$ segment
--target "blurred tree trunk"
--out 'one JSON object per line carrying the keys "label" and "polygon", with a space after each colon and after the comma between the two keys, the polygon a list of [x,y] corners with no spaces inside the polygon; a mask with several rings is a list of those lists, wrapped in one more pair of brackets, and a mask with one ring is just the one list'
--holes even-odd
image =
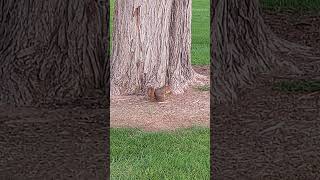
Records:
{"label": "blurred tree trunk", "polygon": [[90,91],[94,89],[103,89],[106,83],[108,58],[106,54],[108,46],[108,32],[109,27],[108,22],[105,18],[108,17],[108,1],[84,0],[54,0],[32,1],[23,0],[19,1],[3,0],[0,5],[0,104],[30,105],[36,103],[55,101],[59,101],[66,97],[75,98],[85,95]]}
{"label": "blurred tree trunk", "polygon": [[132,94],[139,94],[144,92],[147,87],[153,87],[157,88],[169,83],[174,93],[183,93],[190,83],[194,83],[199,76],[192,70],[190,53],[191,47],[191,0],[160,0],[156,1],[152,0],[118,0],[115,2],[114,23],[112,41],[111,68],[111,94],[115,95]]}
{"label": "blurred tree trunk", "polygon": [[270,72],[278,67],[282,68],[294,73],[302,73],[292,62],[281,62],[276,57],[276,53],[304,53],[310,49],[278,38],[265,23],[260,13],[259,5],[257,0],[213,0],[211,4],[211,80],[212,89],[211,93],[213,98],[211,100],[218,104],[234,102],[238,97],[238,92],[240,88],[245,88],[253,84],[257,74],[261,72]]}

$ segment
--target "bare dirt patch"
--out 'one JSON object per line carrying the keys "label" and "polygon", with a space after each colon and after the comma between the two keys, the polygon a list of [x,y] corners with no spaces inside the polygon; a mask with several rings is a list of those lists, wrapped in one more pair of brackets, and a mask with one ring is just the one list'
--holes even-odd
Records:
{"label": "bare dirt patch", "polygon": [[[151,102],[143,96],[121,96],[111,97],[110,114],[111,127],[117,127],[138,128],[150,131],[161,130],[174,130],[178,128],[184,128],[194,126],[200,126],[209,127],[210,111],[210,92],[204,90],[199,87],[195,86],[189,88],[188,91],[180,95],[171,95],[167,101],[162,103]],[[199,73],[203,75],[209,76],[209,66],[197,66],[193,68]],[[209,81],[205,83],[209,87]]]}

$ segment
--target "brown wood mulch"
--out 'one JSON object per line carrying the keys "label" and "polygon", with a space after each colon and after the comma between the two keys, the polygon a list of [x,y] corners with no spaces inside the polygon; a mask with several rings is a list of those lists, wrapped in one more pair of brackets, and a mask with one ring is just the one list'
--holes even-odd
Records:
{"label": "brown wood mulch", "polygon": [[195,71],[200,74],[207,76],[207,80],[203,81],[204,86],[195,86],[191,87],[183,94],[169,96],[165,102],[150,102],[146,96],[115,96],[111,97],[110,116],[110,126],[117,128],[122,127],[142,129],[146,131],[168,131],[175,130],[178,128],[186,128],[194,126],[200,126],[209,127],[210,115],[210,94],[208,90],[199,90],[198,88],[209,86],[209,66],[194,66]]}
{"label": "brown wood mulch", "polygon": [[[239,100],[232,108],[224,106],[213,107],[212,126],[212,154],[213,152],[212,173],[214,179],[220,180],[252,180],[263,179],[286,180],[313,180],[320,179],[320,92],[310,93],[285,93],[272,90],[272,83],[285,79],[293,79],[295,78],[284,75],[275,74],[271,75],[261,75],[254,87],[247,90],[243,93]],[[276,33],[279,37],[298,43],[318,48],[320,47],[320,16],[316,15],[303,15],[292,12],[269,12],[265,11],[264,16],[266,21]],[[308,80],[314,73],[319,79],[320,66],[316,63],[311,67],[305,64],[304,58],[293,57],[298,61],[301,61],[300,68],[309,68],[306,77]],[[280,58],[294,58],[289,56],[283,56]]]}

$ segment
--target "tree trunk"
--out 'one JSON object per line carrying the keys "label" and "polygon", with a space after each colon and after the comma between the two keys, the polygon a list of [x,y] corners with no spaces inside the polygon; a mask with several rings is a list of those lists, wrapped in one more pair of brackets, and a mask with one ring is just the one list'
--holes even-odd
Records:
{"label": "tree trunk", "polygon": [[104,55],[108,47],[107,37],[108,23],[102,18],[108,16],[108,1],[100,1],[100,7],[97,1],[93,0],[54,0],[32,1],[23,0],[19,1],[5,0],[0,3],[0,83],[0,104],[4,104],[29,105],[46,101],[60,100],[63,98],[70,97],[74,98],[84,96],[90,89],[101,89],[105,84],[103,76],[108,57]]}
{"label": "tree trunk", "polygon": [[111,67],[111,94],[115,95],[132,94],[138,94],[143,93],[147,87],[151,87],[158,88],[167,84],[171,86],[174,93],[183,93],[189,84],[193,82],[197,76],[191,66],[190,50],[191,48],[191,0],[161,0],[157,1],[149,0],[117,0],[115,3],[114,22],[112,42]]}
{"label": "tree trunk", "polygon": [[278,52],[307,54],[309,48],[302,46],[280,39],[271,31],[269,27],[265,25],[264,21],[260,14],[260,11],[257,0],[214,0],[211,4],[211,50],[212,62],[211,77],[213,101],[218,104],[223,103],[231,103],[235,102],[238,96],[238,90],[249,86],[253,84],[256,75],[261,72],[269,72],[277,67],[286,68],[291,72],[302,73],[292,62],[281,62],[275,57]]}
{"label": "tree trunk", "polygon": [[103,74],[104,72],[102,79],[103,77],[102,85],[104,92],[108,94],[107,98],[109,98],[110,86],[110,31],[110,5],[110,1],[108,0],[100,0],[100,12],[99,10],[100,16],[100,22],[102,22],[101,27],[101,37],[102,41],[99,42],[103,43],[101,45],[102,56],[101,58],[102,60],[103,58],[104,62],[103,68],[104,66]]}

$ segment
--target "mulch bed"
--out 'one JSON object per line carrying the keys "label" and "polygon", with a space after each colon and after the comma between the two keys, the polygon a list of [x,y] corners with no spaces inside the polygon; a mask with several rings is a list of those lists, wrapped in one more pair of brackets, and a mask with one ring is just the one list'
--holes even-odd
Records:
{"label": "mulch bed", "polygon": [[[297,179],[306,180],[311,180],[320,179],[320,92],[314,93],[289,93],[279,92],[272,90],[272,84],[281,80],[268,75],[261,75],[255,86],[244,92],[237,103],[231,107],[223,106],[213,107],[212,126],[212,144],[211,148],[213,153],[212,172],[213,177],[218,180],[223,179],[243,179],[247,180],[266,179],[293,180]],[[264,18],[278,36],[287,40],[298,43],[318,48],[320,47],[320,16],[312,15],[300,15],[293,12],[278,12],[264,11]],[[319,69],[314,69],[310,72],[319,72]]]}

